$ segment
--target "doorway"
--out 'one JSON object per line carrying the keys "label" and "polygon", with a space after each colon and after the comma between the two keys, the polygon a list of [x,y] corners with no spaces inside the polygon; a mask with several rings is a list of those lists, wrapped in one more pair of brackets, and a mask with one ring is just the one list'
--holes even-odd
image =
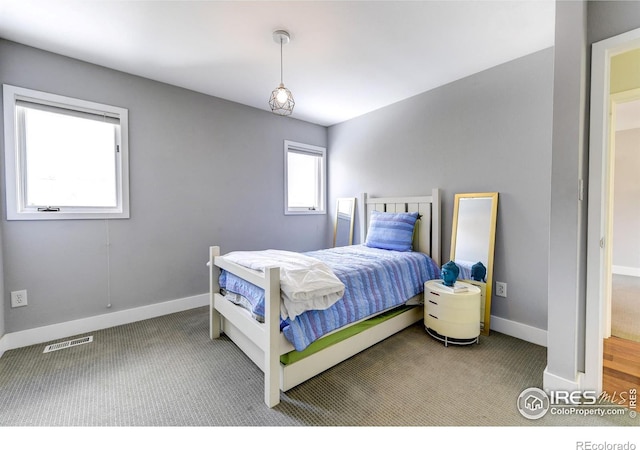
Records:
{"label": "doorway", "polygon": [[603,391],[604,339],[611,336],[613,291],[614,284],[613,261],[615,244],[614,225],[614,209],[615,127],[614,117],[621,104],[631,102],[630,98],[621,99],[611,96],[612,59],[617,56],[640,48],[640,28],[594,44],[592,48],[591,108],[589,152],[589,184],[587,262],[587,281],[585,355],[585,371],[582,388]]}
{"label": "doorway", "polygon": [[[609,278],[611,287],[606,298],[602,389],[615,403],[630,406],[628,392],[640,389],[640,234],[640,207],[638,203],[640,196],[640,180],[637,175],[640,167],[640,88],[625,91],[611,95],[611,134],[609,156],[611,166],[609,188],[612,212],[609,218],[611,233],[609,249],[611,263],[604,269]],[[624,53],[617,58],[629,55],[637,57],[637,64],[640,68],[640,50]],[[612,71],[621,70],[613,61]]]}
{"label": "doorway", "polygon": [[[611,163],[611,178],[609,184],[612,211],[611,218],[610,259],[611,263],[608,269],[611,287],[607,302],[605,338],[612,336],[640,343],[640,275],[640,209],[640,180],[637,175],[640,171],[640,87],[611,95],[611,144],[609,152]],[[640,68],[640,50],[629,53],[635,62]],[[613,70],[620,70],[614,65]]]}

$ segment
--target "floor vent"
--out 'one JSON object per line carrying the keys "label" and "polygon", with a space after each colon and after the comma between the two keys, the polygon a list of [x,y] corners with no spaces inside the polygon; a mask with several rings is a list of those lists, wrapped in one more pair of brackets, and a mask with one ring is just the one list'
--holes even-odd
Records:
{"label": "floor vent", "polygon": [[50,352],[67,348],[88,343],[93,342],[93,336],[87,336],[89,337],[84,337],[68,341],[53,344],[46,346],[43,352],[44,353]]}

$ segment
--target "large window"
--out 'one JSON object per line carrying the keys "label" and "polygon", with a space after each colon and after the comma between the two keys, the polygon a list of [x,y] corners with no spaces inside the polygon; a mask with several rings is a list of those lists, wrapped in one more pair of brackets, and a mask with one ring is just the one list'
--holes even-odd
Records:
{"label": "large window", "polygon": [[13,220],[129,218],[128,181],[127,109],[119,108],[12,86],[4,85],[5,162],[7,203],[7,219]]}
{"label": "large window", "polygon": [[285,159],[285,214],[326,214],[326,152],[325,148],[289,141],[285,141],[284,145]]}

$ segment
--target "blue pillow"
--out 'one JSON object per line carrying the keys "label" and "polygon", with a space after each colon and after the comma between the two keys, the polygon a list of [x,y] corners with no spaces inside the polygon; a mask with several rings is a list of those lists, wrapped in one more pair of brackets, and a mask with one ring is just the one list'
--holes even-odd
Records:
{"label": "blue pillow", "polygon": [[403,213],[389,213],[372,211],[365,245],[369,247],[391,250],[402,251],[412,251],[412,244],[415,224],[419,216],[419,212]]}

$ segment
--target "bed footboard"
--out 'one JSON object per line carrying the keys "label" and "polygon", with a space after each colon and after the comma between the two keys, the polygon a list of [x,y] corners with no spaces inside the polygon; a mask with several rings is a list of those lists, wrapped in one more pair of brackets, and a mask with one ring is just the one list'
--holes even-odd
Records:
{"label": "bed footboard", "polygon": [[[280,271],[278,267],[267,268],[263,274],[243,267],[220,258],[220,246],[211,246],[209,264],[210,270],[210,339],[217,339],[224,330],[224,321],[229,321],[242,335],[237,337],[239,346],[244,347],[252,346],[253,350],[247,353],[263,371],[265,375],[265,403],[271,408],[280,402]],[[263,289],[265,293],[265,322],[261,324],[243,314],[233,314],[234,308],[220,295],[219,276],[219,269],[223,269],[240,277]]]}

